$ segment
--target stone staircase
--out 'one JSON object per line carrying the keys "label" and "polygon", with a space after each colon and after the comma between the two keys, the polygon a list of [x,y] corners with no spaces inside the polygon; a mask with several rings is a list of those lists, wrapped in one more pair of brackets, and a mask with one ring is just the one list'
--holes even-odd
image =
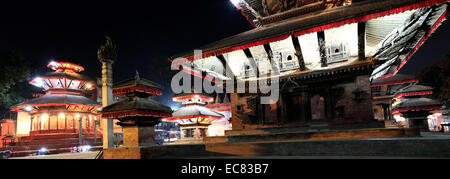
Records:
{"label": "stone staircase", "polygon": [[[256,134],[237,136],[230,136],[222,137],[222,141],[216,140],[201,144],[176,145],[141,148],[141,154],[144,159],[188,159],[192,158],[197,159],[205,159],[224,158],[241,159],[249,158],[256,159],[260,158],[301,157],[321,157],[325,158],[330,157],[346,158],[357,157],[383,157],[392,158],[399,157],[412,158],[416,157],[431,158],[450,158],[450,137],[442,138],[433,138],[421,137],[418,129],[358,129],[356,130],[344,130],[329,132],[282,133],[272,134]],[[108,157],[119,157],[121,156],[109,156]],[[210,137],[205,140],[212,140]]]}
{"label": "stone staircase", "polygon": [[[70,152],[71,148],[79,146],[79,137],[78,133],[55,133],[53,134],[38,134],[19,138],[18,142],[16,142],[14,146],[3,147],[2,150],[9,150],[13,152],[13,157],[19,157],[32,155],[37,153],[40,149],[45,148],[52,154],[54,154]],[[98,146],[102,146],[102,134],[97,132],[97,142],[95,142],[94,134],[87,131],[83,131],[83,145]]]}

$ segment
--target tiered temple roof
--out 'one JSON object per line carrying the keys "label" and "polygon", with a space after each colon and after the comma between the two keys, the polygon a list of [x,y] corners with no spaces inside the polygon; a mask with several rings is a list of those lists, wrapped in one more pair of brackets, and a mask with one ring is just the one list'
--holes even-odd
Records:
{"label": "tiered temple roof", "polygon": [[393,113],[407,112],[416,111],[428,111],[439,110],[443,107],[440,101],[427,98],[411,98],[413,99],[409,99],[406,101],[401,103],[393,108]]}
{"label": "tiered temple roof", "polygon": [[161,87],[160,85],[149,80],[143,79],[140,78],[137,71],[135,78],[127,80],[114,84],[113,91],[114,94],[128,97],[128,99],[111,105],[103,108],[102,113],[102,117],[106,118],[110,118],[122,120],[127,120],[133,118],[139,118],[143,119],[146,117],[152,117],[152,119],[155,117],[170,117],[172,112],[171,108],[161,104],[155,100],[151,99],[151,96],[161,95]]}
{"label": "tiered temple roof", "polygon": [[422,96],[429,95],[433,94],[433,88],[429,86],[417,85],[413,85],[402,89],[395,94],[395,98],[401,98],[415,96]]}
{"label": "tiered temple roof", "polygon": [[[177,121],[181,123],[185,122],[182,120],[189,120],[188,123],[192,122],[197,123],[210,124],[214,120],[222,119],[224,116],[221,114],[210,109],[204,106],[208,103],[214,102],[214,98],[211,95],[202,93],[181,93],[173,96],[173,101],[179,102],[186,106],[183,107],[177,110],[173,113],[171,118],[166,118],[162,121],[173,122]],[[191,121],[195,119],[197,121]]]}
{"label": "tiered temple roof", "polygon": [[[370,0],[354,2],[350,5],[343,1],[334,8],[323,7],[326,10],[303,10],[303,14],[295,14],[303,7],[295,4],[284,6],[276,5],[276,1],[267,0],[266,2],[273,2],[275,12],[263,14],[265,1],[235,0],[235,4],[246,12],[254,12],[256,18],[251,18],[252,22],[259,18],[258,22],[277,17],[279,19],[260,27],[198,48],[203,51],[203,56],[194,58],[193,51],[177,55],[171,58],[177,66],[182,65],[181,70],[202,76],[206,72],[219,79],[227,80],[231,77],[224,75],[227,67],[232,70],[234,76],[243,79],[249,79],[245,66],[251,64],[252,58],[257,65],[264,64],[264,58],[269,59],[272,66],[278,57],[281,70],[279,75],[272,73],[271,77],[279,76],[281,81],[291,77],[311,78],[351,71],[374,69],[372,79],[391,77],[396,75],[399,71],[425,41],[438,27],[446,18],[448,0],[389,0]],[[338,50],[324,53],[321,48]],[[322,3],[326,1],[312,1],[306,4]],[[330,55],[325,61],[323,55]],[[189,61],[178,59],[179,56]],[[342,58],[337,58],[336,56],[341,54]],[[254,79],[258,79],[259,75],[255,75]],[[321,38],[326,43],[320,43]],[[189,64],[194,64],[195,69]],[[295,1],[283,1],[289,3]]]}
{"label": "tiered temple roof", "polygon": [[44,96],[24,102],[14,107],[13,111],[18,111],[33,112],[45,107],[54,107],[59,106],[69,110],[73,109],[79,111],[86,111],[96,113],[101,106],[96,102],[86,97],[85,94],[96,87],[95,83],[89,78],[79,74],[77,74],[85,69],[81,66],[70,62],[52,62],[47,66],[51,69],[56,71],[55,72],[51,72],[34,79],[29,83],[41,89],[44,89],[46,93]]}
{"label": "tiered temple roof", "polygon": [[397,85],[407,83],[412,83],[417,84],[419,81],[416,77],[412,75],[398,74],[396,75],[391,77],[383,78],[378,78],[373,80],[372,83],[372,87],[382,86],[393,85]]}

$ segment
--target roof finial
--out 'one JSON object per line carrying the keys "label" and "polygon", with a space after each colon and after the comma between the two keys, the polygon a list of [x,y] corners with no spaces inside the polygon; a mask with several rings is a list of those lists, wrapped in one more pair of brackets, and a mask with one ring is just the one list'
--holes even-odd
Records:
{"label": "roof finial", "polygon": [[136,70],[135,79],[139,81],[140,79],[139,73],[138,70]]}
{"label": "roof finial", "polygon": [[98,58],[101,62],[102,61],[108,60],[113,62],[117,61],[117,52],[116,47],[113,43],[111,38],[107,36],[106,37],[106,41],[105,45],[102,45],[98,50]]}

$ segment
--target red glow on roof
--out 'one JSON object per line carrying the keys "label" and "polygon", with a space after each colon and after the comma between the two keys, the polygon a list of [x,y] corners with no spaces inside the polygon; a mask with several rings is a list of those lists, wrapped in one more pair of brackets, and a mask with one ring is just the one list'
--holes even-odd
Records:
{"label": "red glow on roof", "polygon": [[402,112],[411,111],[429,111],[438,110],[442,109],[442,106],[429,106],[427,107],[419,107],[403,108],[397,109],[392,112],[395,114],[397,114]]}
{"label": "red glow on roof", "polygon": [[408,83],[417,83],[420,81],[418,80],[405,80],[403,81],[399,81],[391,82],[381,83],[377,84],[377,83],[372,84],[372,87],[385,86],[392,85],[396,85]]}
{"label": "red glow on roof", "polygon": [[398,98],[402,99],[407,96],[422,96],[429,95],[433,94],[433,91],[429,90],[431,91],[414,92],[402,93],[401,93],[395,97],[393,98]]}
{"label": "red glow on roof", "polygon": [[62,103],[53,103],[51,104],[28,104],[19,106],[11,110],[11,111],[15,111],[18,112],[19,110],[22,111],[24,111],[20,109],[27,107],[27,106],[36,107],[42,107],[59,106],[75,106],[92,107],[99,108],[103,106],[99,105],[88,105],[78,104]]}
{"label": "red glow on roof", "polygon": [[186,116],[182,117],[170,118],[164,118],[163,120],[170,122],[172,122],[185,119],[201,118],[208,118],[212,120],[220,120],[224,118],[220,117],[209,116],[201,115],[197,115],[195,116]]}
{"label": "red glow on roof", "polygon": [[131,87],[127,87],[116,89],[113,90],[113,94],[119,95],[122,96],[126,96],[127,93],[136,92],[140,92],[149,94],[153,96],[158,96],[162,95],[162,91],[160,90],[147,88],[141,87],[133,86]]}
{"label": "red glow on roof", "polygon": [[187,99],[195,99],[193,98],[198,97],[206,101],[203,102],[210,102],[214,101],[214,98],[210,97],[206,97],[199,94],[192,94],[192,95],[181,97],[175,97],[171,98],[174,100],[172,101],[178,102],[182,102],[182,100]]}
{"label": "red glow on roof", "polygon": [[85,70],[82,66],[71,63],[65,62],[50,62],[47,67],[53,70],[60,72],[81,72]]}

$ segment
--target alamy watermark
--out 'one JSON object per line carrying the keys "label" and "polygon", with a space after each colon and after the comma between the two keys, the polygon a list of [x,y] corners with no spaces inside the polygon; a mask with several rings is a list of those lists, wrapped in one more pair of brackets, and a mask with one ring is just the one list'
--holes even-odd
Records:
{"label": "alamy watermark", "polygon": [[[262,94],[260,104],[274,104],[278,102],[279,98],[279,74],[280,76],[279,66],[277,60],[272,60],[274,64],[267,63],[265,64],[257,64],[254,59],[249,59],[248,66],[244,65],[244,68],[234,70],[243,70],[235,73],[227,64],[225,69],[220,68],[213,70],[218,74],[223,74],[223,76],[215,75],[208,73],[202,73],[202,69],[193,64],[193,61],[204,58],[201,50],[194,50],[194,60],[191,61],[185,58],[178,58],[172,61],[171,70],[180,71],[172,78],[171,87],[173,92],[177,94],[182,93],[192,93],[192,88],[195,91],[202,91],[208,93],[236,93],[241,94],[245,93],[256,94]],[[247,89],[243,78],[238,80],[235,74],[238,73],[257,73],[263,70],[271,69],[270,78],[267,73],[260,73],[251,78],[247,78],[248,87]],[[201,78],[194,78],[194,84],[192,84],[192,74],[203,77]],[[258,59],[267,60],[268,57],[258,57]]]}

